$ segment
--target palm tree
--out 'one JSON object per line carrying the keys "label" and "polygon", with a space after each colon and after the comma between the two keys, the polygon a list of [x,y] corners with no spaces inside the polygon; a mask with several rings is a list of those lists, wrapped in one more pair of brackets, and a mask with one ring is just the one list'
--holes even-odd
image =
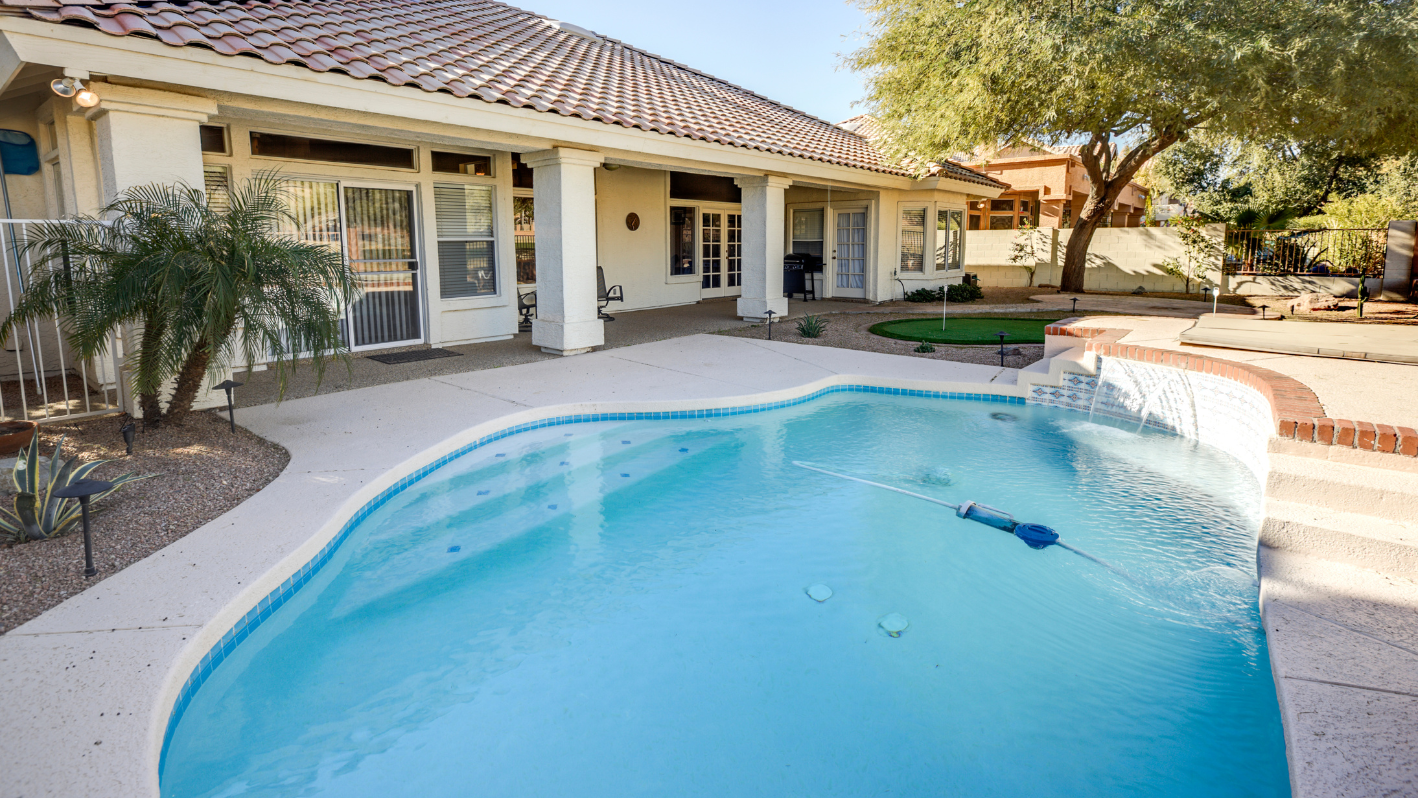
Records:
{"label": "palm tree", "polygon": [[[267,362],[276,375],[282,395],[298,358],[309,358],[319,382],[330,357],[348,357],[341,312],[360,295],[356,278],[337,250],[300,241],[280,228],[296,223],[288,209],[285,183],[275,172],[259,172],[232,191],[226,210],[212,209],[202,191],[183,184],[132,187],[95,217],[37,225],[24,244],[38,256],[26,291],[0,329],[0,342],[26,321],[57,315],[78,358],[105,355],[111,330],[122,325],[141,326],[141,333],[128,365],[144,419],[179,419],[190,411],[205,376],[231,363]],[[176,383],[164,416],[159,391],[175,375]]]}

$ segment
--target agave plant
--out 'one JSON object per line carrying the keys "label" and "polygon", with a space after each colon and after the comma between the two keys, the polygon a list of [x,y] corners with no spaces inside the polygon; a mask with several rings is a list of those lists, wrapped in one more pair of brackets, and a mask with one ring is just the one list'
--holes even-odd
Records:
{"label": "agave plant", "polygon": [[797,330],[802,337],[809,338],[817,338],[821,336],[825,330],[827,322],[821,316],[813,315],[806,315],[796,323]]}
{"label": "agave plant", "polygon": [[[97,467],[109,461],[80,462],[77,456],[65,461],[62,456],[63,438],[59,441],[52,457],[43,462],[39,454],[39,436],[36,435],[29,445],[18,453],[12,475],[16,494],[13,501],[13,510],[0,507],[0,534],[10,542],[19,543],[56,537],[69,531],[81,519],[81,507],[77,500],[58,498],[53,495],[56,490],[86,478]],[[107,496],[126,484],[146,477],[127,474],[112,480],[113,488],[93,496],[89,501],[94,502]]]}

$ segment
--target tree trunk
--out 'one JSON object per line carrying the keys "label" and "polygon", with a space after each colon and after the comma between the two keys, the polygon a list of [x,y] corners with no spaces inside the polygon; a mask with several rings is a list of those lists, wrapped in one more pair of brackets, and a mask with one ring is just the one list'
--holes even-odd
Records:
{"label": "tree trunk", "polygon": [[1088,204],[1085,208],[1071,232],[1066,248],[1059,290],[1063,292],[1081,293],[1085,292],[1084,283],[1088,251],[1094,231],[1103,221],[1103,215],[1096,212],[1092,215],[1088,215]]}
{"label": "tree trunk", "polygon": [[198,340],[189,354],[177,376],[175,388],[166,413],[165,420],[179,422],[190,412],[205,379],[211,356],[211,347],[204,338]]}
{"label": "tree trunk", "polygon": [[162,420],[162,408],[157,392],[145,393],[139,392],[138,397],[138,403],[143,422],[144,429],[157,425]]}

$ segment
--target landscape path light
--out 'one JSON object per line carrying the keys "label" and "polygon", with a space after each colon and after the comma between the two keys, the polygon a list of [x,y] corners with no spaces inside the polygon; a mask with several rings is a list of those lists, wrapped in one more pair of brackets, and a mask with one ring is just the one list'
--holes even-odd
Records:
{"label": "landscape path light", "polygon": [[1004,341],[1008,334],[1006,331],[1001,331],[996,333],[1000,341],[999,355],[1001,368],[1005,365],[1005,354]]}
{"label": "landscape path light", "polygon": [[229,415],[230,427],[232,434],[236,432],[234,416],[233,389],[240,387],[244,384],[229,379],[213,387],[225,391],[227,402]]}
{"label": "landscape path light", "polygon": [[776,313],[770,309],[766,311],[768,334],[768,340],[772,340],[772,333],[773,317]]}
{"label": "landscape path light", "polygon": [[58,498],[67,499],[77,499],[81,506],[83,535],[85,554],[85,569],[84,574],[86,578],[95,576],[97,572],[93,559],[92,541],[90,527],[89,505],[91,497],[112,489],[114,484],[106,481],[89,479],[82,479],[54,491],[53,495]]}
{"label": "landscape path light", "polygon": [[136,428],[133,420],[130,418],[119,428],[126,446],[126,455],[133,455],[133,446]]}

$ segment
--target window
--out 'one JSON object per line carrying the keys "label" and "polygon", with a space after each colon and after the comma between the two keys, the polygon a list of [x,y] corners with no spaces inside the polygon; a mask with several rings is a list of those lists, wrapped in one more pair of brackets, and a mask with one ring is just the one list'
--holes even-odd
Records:
{"label": "window", "polygon": [[670,196],[674,199],[730,203],[736,204],[741,203],[741,190],[735,183],[733,178],[719,176],[677,172],[670,172]]}
{"label": "window", "polygon": [[741,214],[730,213],[725,215],[727,220],[726,235],[726,287],[739,287],[742,283],[742,218]]}
{"label": "window", "polygon": [[702,268],[701,289],[717,289],[723,287],[723,214],[718,212],[704,212],[702,216],[701,244],[702,248],[701,260]]}
{"label": "window", "polygon": [[970,230],[980,230],[982,221],[980,214],[970,214],[968,222]]}
{"label": "window", "polygon": [[935,267],[937,271],[963,269],[963,211],[957,210],[939,209],[937,213],[937,222]]}
{"label": "window", "polygon": [[391,168],[415,169],[414,149],[266,133],[252,132],[250,136],[252,154],[258,156],[338,163]]}
{"label": "window", "polygon": [[995,211],[1012,212],[1014,209],[1014,199],[994,199],[990,201],[990,210]]}
{"label": "window", "polygon": [[837,223],[835,247],[837,287],[845,289],[864,289],[867,233],[867,215],[865,211],[838,211],[837,216]]}
{"label": "window", "polygon": [[899,271],[921,273],[924,269],[925,233],[926,208],[908,208],[902,210],[900,240],[900,254]]}
{"label": "window", "polygon": [[492,158],[488,155],[475,155],[435,151],[431,151],[432,171],[438,173],[460,174],[480,176],[492,176]]}
{"label": "window", "polygon": [[216,165],[204,165],[204,190],[209,208],[218,212],[224,212],[230,209],[230,172],[226,166]]}
{"label": "window", "polygon": [[518,284],[534,284],[536,280],[536,266],[534,220],[534,201],[532,197],[513,197],[514,239]]}
{"label": "window", "polygon": [[512,155],[513,173],[513,188],[520,188],[530,189],[534,187],[534,170],[522,162],[519,155],[515,153]]}
{"label": "window", "polygon": [[820,209],[793,210],[792,221],[792,253],[813,255],[821,259],[824,253],[824,211]]}
{"label": "window", "polygon": [[460,185],[436,185],[434,189],[441,299],[452,299],[493,295],[497,291],[494,247],[493,190],[488,186]]}
{"label": "window", "polygon": [[1014,229],[1014,220],[1012,216],[1000,215],[992,215],[989,222],[991,230],[1007,230]]}
{"label": "window", "polygon": [[216,125],[200,125],[200,134],[201,152],[222,155],[230,154],[227,139],[227,131],[224,126]]}
{"label": "window", "polygon": [[694,253],[695,243],[695,209],[691,207],[670,207],[670,274],[674,276],[695,275]]}

